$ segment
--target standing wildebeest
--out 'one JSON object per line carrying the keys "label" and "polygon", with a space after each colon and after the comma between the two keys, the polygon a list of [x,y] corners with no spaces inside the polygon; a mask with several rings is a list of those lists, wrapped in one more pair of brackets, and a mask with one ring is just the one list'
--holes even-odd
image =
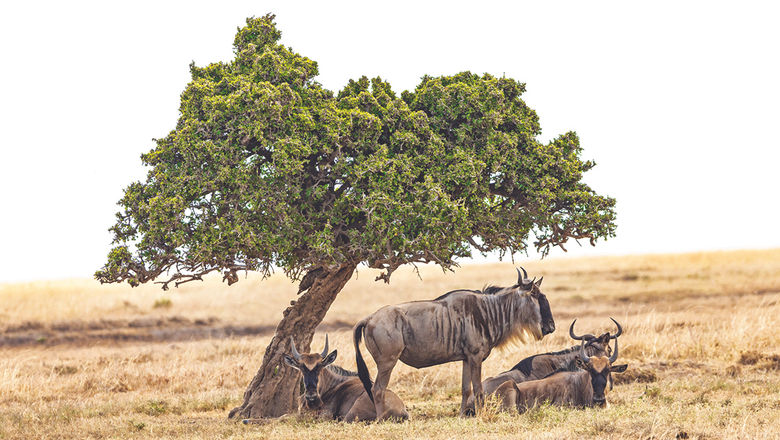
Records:
{"label": "standing wildebeest", "polygon": [[[376,414],[374,406],[365,391],[361,382],[356,373],[345,370],[339,366],[330,365],[337,358],[337,349],[328,354],[328,340],[326,335],[325,348],[321,354],[312,353],[300,354],[291,339],[291,356],[285,354],[284,359],[286,364],[302,372],[305,391],[300,398],[299,407],[299,413],[309,412],[326,419],[344,420],[348,422],[370,420],[376,420]],[[407,420],[408,416],[403,403],[392,391],[387,390],[387,417],[399,420]]]}
{"label": "standing wildebeest", "polygon": [[[539,288],[542,281],[528,280],[527,273],[518,271],[517,285],[505,288],[489,287],[483,291],[461,290],[452,291],[432,300],[410,302],[382,308],[356,324],[353,335],[359,376],[369,396],[375,405],[378,419],[385,418],[386,399],[385,392],[393,369],[398,360],[416,368],[426,367],[454,361],[463,361],[461,415],[467,415],[467,402],[472,388],[478,406],[482,404],[481,369],[482,363],[494,348],[525,337],[526,332],[538,339],[554,331],[555,325],[548,301]],[[369,374],[358,345],[365,334],[366,346],[376,362],[378,373],[372,389]]]}
{"label": "standing wildebeest", "polygon": [[615,350],[609,358],[602,356],[586,356],[584,347],[585,341],[581,342],[580,350],[576,359],[578,370],[556,372],[545,378],[518,383],[508,380],[498,387],[495,394],[501,399],[503,409],[508,409],[514,407],[521,413],[531,407],[546,402],[556,405],[564,405],[580,407],[591,406],[606,406],[606,386],[608,381],[612,390],[612,372],[619,373],[626,370],[628,364],[618,365],[612,365],[618,356],[618,340],[615,338]]}
{"label": "standing wildebeest", "polygon": [[[534,355],[523,359],[509,370],[484,380],[482,384],[483,391],[486,395],[494,393],[497,388],[507,380],[511,380],[517,383],[544,378],[556,371],[563,370],[574,370],[576,361],[579,356],[580,345],[576,345],[560,351]],[[569,333],[571,338],[585,342],[585,351],[587,356],[610,356],[611,350],[608,343],[612,339],[617,339],[622,333],[622,327],[614,318],[610,318],[617,327],[617,333],[613,335],[607,332],[597,337],[591,334],[579,336],[574,333],[574,326],[576,319],[570,324]]]}

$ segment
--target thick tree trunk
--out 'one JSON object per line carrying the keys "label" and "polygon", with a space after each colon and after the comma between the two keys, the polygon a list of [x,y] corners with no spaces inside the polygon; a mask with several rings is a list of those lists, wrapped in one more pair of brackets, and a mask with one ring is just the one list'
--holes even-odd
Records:
{"label": "thick tree trunk", "polygon": [[282,321],[277,326],[275,334],[266,350],[262,365],[244,393],[244,403],[230,411],[229,418],[250,418],[277,417],[297,410],[296,397],[298,393],[298,371],[287,367],[283,361],[283,355],[290,352],[290,337],[293,337],[299,352],[304,353],[309,350],[315,328],[323,319],[330,306],[354,272],[356,264],[344,264],[336,269],[323,274],[315,280],[308,290],[295,301],[284,312]]}

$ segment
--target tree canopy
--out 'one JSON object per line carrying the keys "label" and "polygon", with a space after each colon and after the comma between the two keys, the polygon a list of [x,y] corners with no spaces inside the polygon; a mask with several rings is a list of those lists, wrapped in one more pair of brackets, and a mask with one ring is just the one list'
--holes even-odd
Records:
{"label": "tree canopy", "polygon": [[338,94],[316,82],[317,63],[282,45],[273,15],[250,19],[236,32],[233,61],[190,67],[192,79],[181,96],[180,116],[175,128],[141,159],[150,168],[146,179],[127,186],[112,230],[114,244],[105,266],[94,275],[102,282],[127,282],[134,286],[160,277],[164,286],[200,279],[204,274],[219,270],[230,285],[238,279],[238,272],[250,270],[268,274],[275,265],[297,280],[306,273],[349,262],[385,270],[385,279],[401,264],[434,262],[448,268],[474,250],[510,252],[526,251],[532,235],[537,239],[532,245],[544,254],[571,238],[594,240],[615,235],[614,199],[596,194],[581,178],[595,163],[581,159],[580,139],[571,131],[545,143],[538,140],[541,130],[537,114],[520,99],[526,85],[515,80],[465,72],[449,76],[424,76],[415,90],[398,94],[381,78],[351,80]]}

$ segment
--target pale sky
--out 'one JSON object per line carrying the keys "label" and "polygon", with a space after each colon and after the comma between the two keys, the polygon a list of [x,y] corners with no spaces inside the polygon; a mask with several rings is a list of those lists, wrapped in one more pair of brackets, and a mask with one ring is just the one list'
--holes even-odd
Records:
{"label": "pale sky", "polygon": [[414,88],[422,75],[452,74],[464,70],[508,76],[527,83],[526,102],[539,113],[545,141],[571,129],[579,134],[585,157],[598,163],[585,179],[596,191],[617,198],[617,237],[594,248],[570,246],[572,256],[780,247],[777,165],[780,160],[780,59],[778,55],[780,6],[774,2],[637,2],[613,1],[463,2],[322,2],[165,2],[157,0],[131,2],[5,2],[0,8],[0,149],[0,282],[89,276],[103,264],[111,243],[109,233],[123,188],[146,175],[139,156],[153,147],[152,138],[165,136],[176,124],[180,95],[189,79],[188,65],[231,60],[233,36],[246,17],[275,12],[284,44],[319,63],[321,84],[336,92],[352,77],[381,75],[398,91]]}

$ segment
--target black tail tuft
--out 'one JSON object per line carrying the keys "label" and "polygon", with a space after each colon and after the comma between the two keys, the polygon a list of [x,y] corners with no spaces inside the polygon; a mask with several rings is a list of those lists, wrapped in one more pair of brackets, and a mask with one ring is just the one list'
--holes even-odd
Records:
{"label": "black tail tuft", "polygon": [[358,375],[370,400],[374,402],[372,391],[373,384],[368,370],[361,353],[359,345],[362,338],[364,327],[365,329],[365,321],[360,321],[355,327],[353,333],[353,337],[355,348],[357,369],[358,371]]}

